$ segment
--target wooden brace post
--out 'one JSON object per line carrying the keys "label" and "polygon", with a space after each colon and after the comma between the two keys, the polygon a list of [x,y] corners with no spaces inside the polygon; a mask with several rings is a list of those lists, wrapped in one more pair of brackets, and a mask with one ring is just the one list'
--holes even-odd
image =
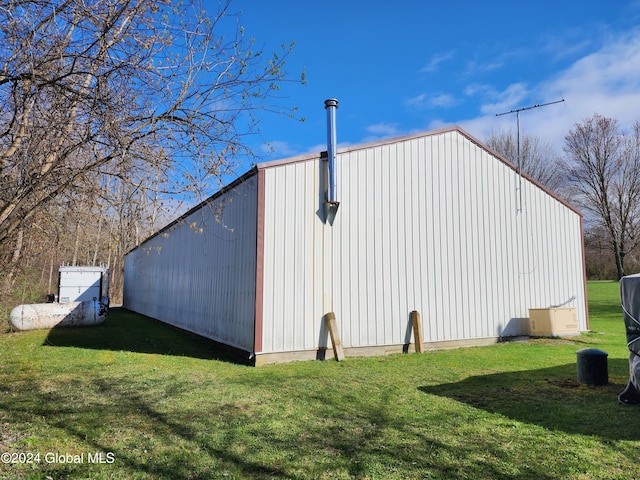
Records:
{"label": "wooden brace post", "polygon": [[338,361],[344,360],[345,356],[342,346],[335,315],[332,311],[324,315],[325,322],[330,334],[332,345],[334,352],[335,359]]}
{"label": "wooden brace post", "polygon": [[410,314],[411,322],[412,322],[414,338],[415,348],[416,353],[423,353],[424,349],[423,340],[422,330],[422,326],[419,312],[414,310]]}

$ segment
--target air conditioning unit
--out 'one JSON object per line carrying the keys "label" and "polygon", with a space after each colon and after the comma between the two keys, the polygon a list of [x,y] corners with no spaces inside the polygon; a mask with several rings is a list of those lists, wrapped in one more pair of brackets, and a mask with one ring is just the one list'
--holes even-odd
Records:
{"label": "air conditioning unit", "polygon": [[575,308],[535,308],[529,310],[529,332],[531,336],[549,337],[564,336],[574,336],[580,334],[578,327],[577,317]]}

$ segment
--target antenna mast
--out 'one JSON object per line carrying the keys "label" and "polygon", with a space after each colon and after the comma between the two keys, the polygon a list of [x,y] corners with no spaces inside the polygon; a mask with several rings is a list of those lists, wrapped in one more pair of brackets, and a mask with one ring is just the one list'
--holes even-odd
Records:
{"label": "antenna mast", "polygon": [[516,113],[517,119],[517,162],[518,184],[517,191],[518,189],[518,196],[519,202],[517,210],[519,213],[522,208],[522,171],[521,167],[520,144],[520,112],[533,109],[564,102],[564,97],[563,99],[542,104],[538,104],[531,106],[523,107],[506,112],[496,114],[496,116],[501,116]]}

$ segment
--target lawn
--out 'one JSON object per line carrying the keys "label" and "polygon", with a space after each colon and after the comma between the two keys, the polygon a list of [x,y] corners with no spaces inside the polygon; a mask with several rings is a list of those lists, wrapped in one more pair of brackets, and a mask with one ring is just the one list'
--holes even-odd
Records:
{"label": "lawn", "polygon": [[[616,282],[589,283],[591,332],[571,339],[545,339],[497,344],[493,346],[370,358],[347,358],[344,362],[312,361],[252,368],[234,363],[204,341],[126,311],[113,310],[107,323],[100,327],[0,334],[0,452],[9,453],[0,464],[0,478],[185,479],[235,478],[366,479],[629,479],[637,473],[640,456],[640,407],[618,406],[616,398],[626,385],[628,373],[627,351]],[[608,351],[609,385],[600,388],[577,384],[576,378],[576,351],[589,346]]]}

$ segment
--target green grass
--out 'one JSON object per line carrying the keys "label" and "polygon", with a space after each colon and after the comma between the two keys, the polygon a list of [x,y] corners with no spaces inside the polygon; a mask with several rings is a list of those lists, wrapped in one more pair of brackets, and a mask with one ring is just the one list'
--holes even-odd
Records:
{"label": "green grass", "polygon": [[[640,408],[618,406],[616,398],[628,381],[627,351],[616,282],[589,283],[591,332],[572,339],[547,339],[502,343],[494,346],[372,358],[347,358],[345,362],[313,361],[253,368],[234,363],[206,342],[126,311],[112,311],[106,324],[99,327],[0,334],[0,452],[40,454],[39,464],[0,464],[0,478],[175,479],[179,478],[422,479],[628,479],[636,475],[640,449]],[[592,346],[609,352],[609,386],[591,387],[576,383],[576,350]],[[59,456],[69,453],[84,463],[61,463]],[[102,453],[105,463],[89,463],[88,454]]]}

